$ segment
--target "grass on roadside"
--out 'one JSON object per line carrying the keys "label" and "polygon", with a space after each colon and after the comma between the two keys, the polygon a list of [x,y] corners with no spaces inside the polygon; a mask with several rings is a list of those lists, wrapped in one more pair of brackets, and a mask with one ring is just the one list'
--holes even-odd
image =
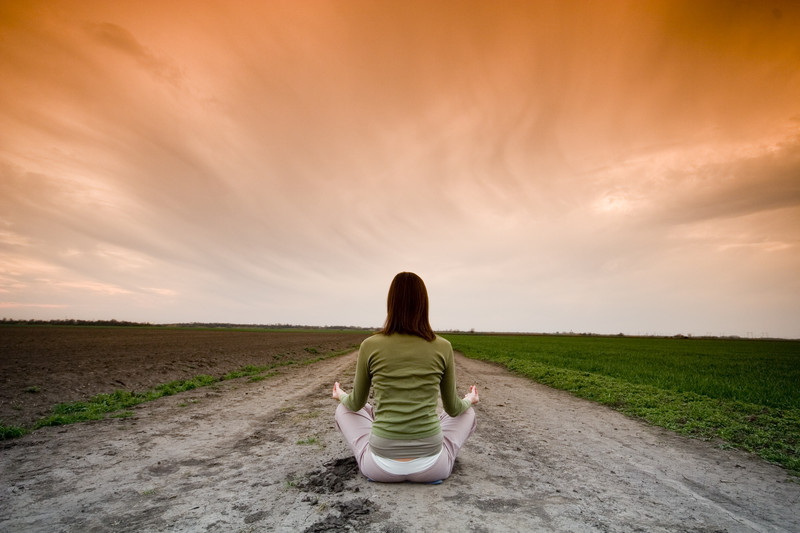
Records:
{"label": "grass on roadside", "polygon": [[28,429],[23,427],[17,426],[6,426],[4,423],[0,422],[0,440],[4,440],[16,438],[20,437],[28,433],[29,431]]}
{"label": "grass on roadside", "polygon": [[270,366],[262,366],[248,365],[243,367],[236,371],[231,372],[225,375],[223,379],[227,380],[234,379],[242,377],[248,377],[255,376],[271,368]]}
{"label": "grass on roadside", "polygon": [[[102,419],[108,416],[115,418],[127,418],[133,416],[133,412],[127,409],[145,402],[233,379],[248,377],[250,382],[256,382],[275,375],[275,368],[297,364],[296,360],[287,360],[264,366],[248,365],[218,378],[208,375],[199,375],[189,379],[172,381],[143,392],[135,392],[120,390],[107,394],[98,394],[84,401],[58,404],[52,408],[52,413],[36,422],[32,428],[4,425],[0,421],[0,440],[17,438],[42,427],[65,425],[85,421]],[[302,363],[309,364],[353,352],[354,346],[346,349],[335,351]]]}
{"label": "grass on roadside", "polygon": [[42,427],[64,425],[84,421],[102,419],[106,414],[129,408],[145,402],[216,383],[220,380],[209,375],[200,375],[189,379],[171,381],[144,392],[134,392],[119,390],[109,394],[98,394],[85,401],[58,404],[53,409],[51,415],[40,420],[34,424],[34,430]]}
{"label": "grass on roadside", "polygon": [[558,369],[526,361],[510,361],[507,365],[509,369],[527,376],[538,382],[573,393],[577,396],[610,406],[628,415],[641,418],[650,423],[687,435],[708,440],[718,438],[732,446],[756,453],[766,460],[777,463],[796,473],[800,473],[800,410],[773,408],[731,400],[717,399],[689,392],[678,392],[660,389],[652,386],[633,384],[610,377],[565,369]]}

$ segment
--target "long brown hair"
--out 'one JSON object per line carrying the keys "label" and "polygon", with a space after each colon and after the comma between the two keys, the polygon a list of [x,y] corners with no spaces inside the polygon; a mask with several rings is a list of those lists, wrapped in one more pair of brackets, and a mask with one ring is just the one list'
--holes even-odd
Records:
{"label": "long brown hair", "polygon": [[387,301],[387,317],[383,328],[379,333],[386,335],[397,333],[415,335],[432,342],[436,336],[429,323],[429,304],[427,291],[423,280],[416,274],[409,272],[401,272],[395,276],[390,286]]}

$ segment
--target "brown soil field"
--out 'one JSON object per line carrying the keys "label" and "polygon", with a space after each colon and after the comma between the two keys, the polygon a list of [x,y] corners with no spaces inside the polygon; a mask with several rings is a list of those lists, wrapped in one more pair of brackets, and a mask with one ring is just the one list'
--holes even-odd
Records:
{"label": "brown soil field", "polygon": [[0,331],[0,421],[8,426],[27,426],[49,413],[51,408],[58,403],[80,401],[101,393],[110,393],[119,389],[140,392],[170,381],[190,378],[203,374],[219,377],[247,365],[266,366],[285,360],[306,361],[333,352],[357,346],[367,336],[363,333],[353,333],[293,331],[240,331],[224,329],[209,330],[125,327],[113,328],[91,327],[1,326]]}
{"label": "brown soil field", "polygon": [[[457,532],[632,532],[683,533],[800,532],[800,484],[795,476],[754,456],[710,442],[689,439],[623,416],[616,411],[531,382],[498,366],[456,355],[457,381],[463,394],[473,382],[479,387],[478,428],[461,451],[453,474],[440,485],[371,483],[360,474],[333,422],[332,383],[338,379],[346,390],[352,387],[356,353],[301,365],[283,366],[275,376],[262,381],[230,380],[135,406],[132,417],[42,428],[18,439],[0,442],[0,531],[47,532],[138,532],[143,531],[208,532],[312,532],[329,531],[391,533],[426,531]],[[332,337],[328,346],[315,335],[266,342],[267,336],[213,331],[203,341],[204,332],[164,337],[183,341],[161,349],[155,339],[135,341],[136,333],[119,333],[125,342],[108,333],[79,341],[115,360],[139,341],[164,355],[154,363],[144,355],[109,375],[102,356],[91,364],[50,363],[44,351],[36,365],[85,375],[64,380],[71,395],[81,383],[113,388],[117,380],[142,386],[195,374],[198,369],[211,368],[216,373],[263,361],[269,345],[304,356],[307,347],[337,348],[358,340]],[[57,373],[45,380],[34,364],[12,383],[45,387]],[[170,372],[147,377],[164,365]],[[238,350],[241,360],[226,355]]]}

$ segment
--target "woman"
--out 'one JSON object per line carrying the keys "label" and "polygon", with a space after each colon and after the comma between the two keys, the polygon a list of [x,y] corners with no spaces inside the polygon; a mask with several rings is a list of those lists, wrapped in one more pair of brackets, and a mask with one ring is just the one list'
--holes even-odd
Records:
{"label": "woman", "polygon": [[[433,333],[428,319],[428,295],[423,281],[415,273],[403,272],[396,275],[390,286],[387,303],[388,313],[383,329],[363,342],[360,346],[352,394],[345,393],[338,382],[334,383],[332,397],[340,401],[335,414],[336,424],[346,439],[363,474],[371,480],[381,482],[414,482],[437,483],[451,475],[457,453],[476,427],[475,414],[471,406],[479,402],[477,388],[473,385],[463,400],[457,396],[453,352],[450,342]],[[437,400],[440,392],[445,413],[437,415]],[[374,407],[366,403],[371,385],[374,389]]]}

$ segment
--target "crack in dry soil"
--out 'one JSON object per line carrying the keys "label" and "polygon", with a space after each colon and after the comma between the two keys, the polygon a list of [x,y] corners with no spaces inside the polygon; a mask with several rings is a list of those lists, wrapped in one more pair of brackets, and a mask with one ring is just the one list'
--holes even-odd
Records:
{"label": "crack in dry soil", "polygon": [[328,396],[332,382],[339,379],[345,388],[352,385],[355,353],[305,366],[287,367],[277,376],[254,384],[238,379],[218,385],[211,396],[201,389],[137,406],[134,417],[44,429],[2,446],[0,454],[3,488],[0,497],[0,530],[5,531],[365,531],[369,532],[454,531],[676,532],[712,533],[800,531],[800,484],[782,469],[740,451],[719,449],[712,443],[688,439],[631,419],[609,409],[533,383],[492,364],[457,357],[457,380],[464,393],[471,382],[479,385],[482,402],[477,406],[478,428],[461,452],[452,476],[439,486],[371,483],[356,471],[347,447],[333,424],[334,401]]}

